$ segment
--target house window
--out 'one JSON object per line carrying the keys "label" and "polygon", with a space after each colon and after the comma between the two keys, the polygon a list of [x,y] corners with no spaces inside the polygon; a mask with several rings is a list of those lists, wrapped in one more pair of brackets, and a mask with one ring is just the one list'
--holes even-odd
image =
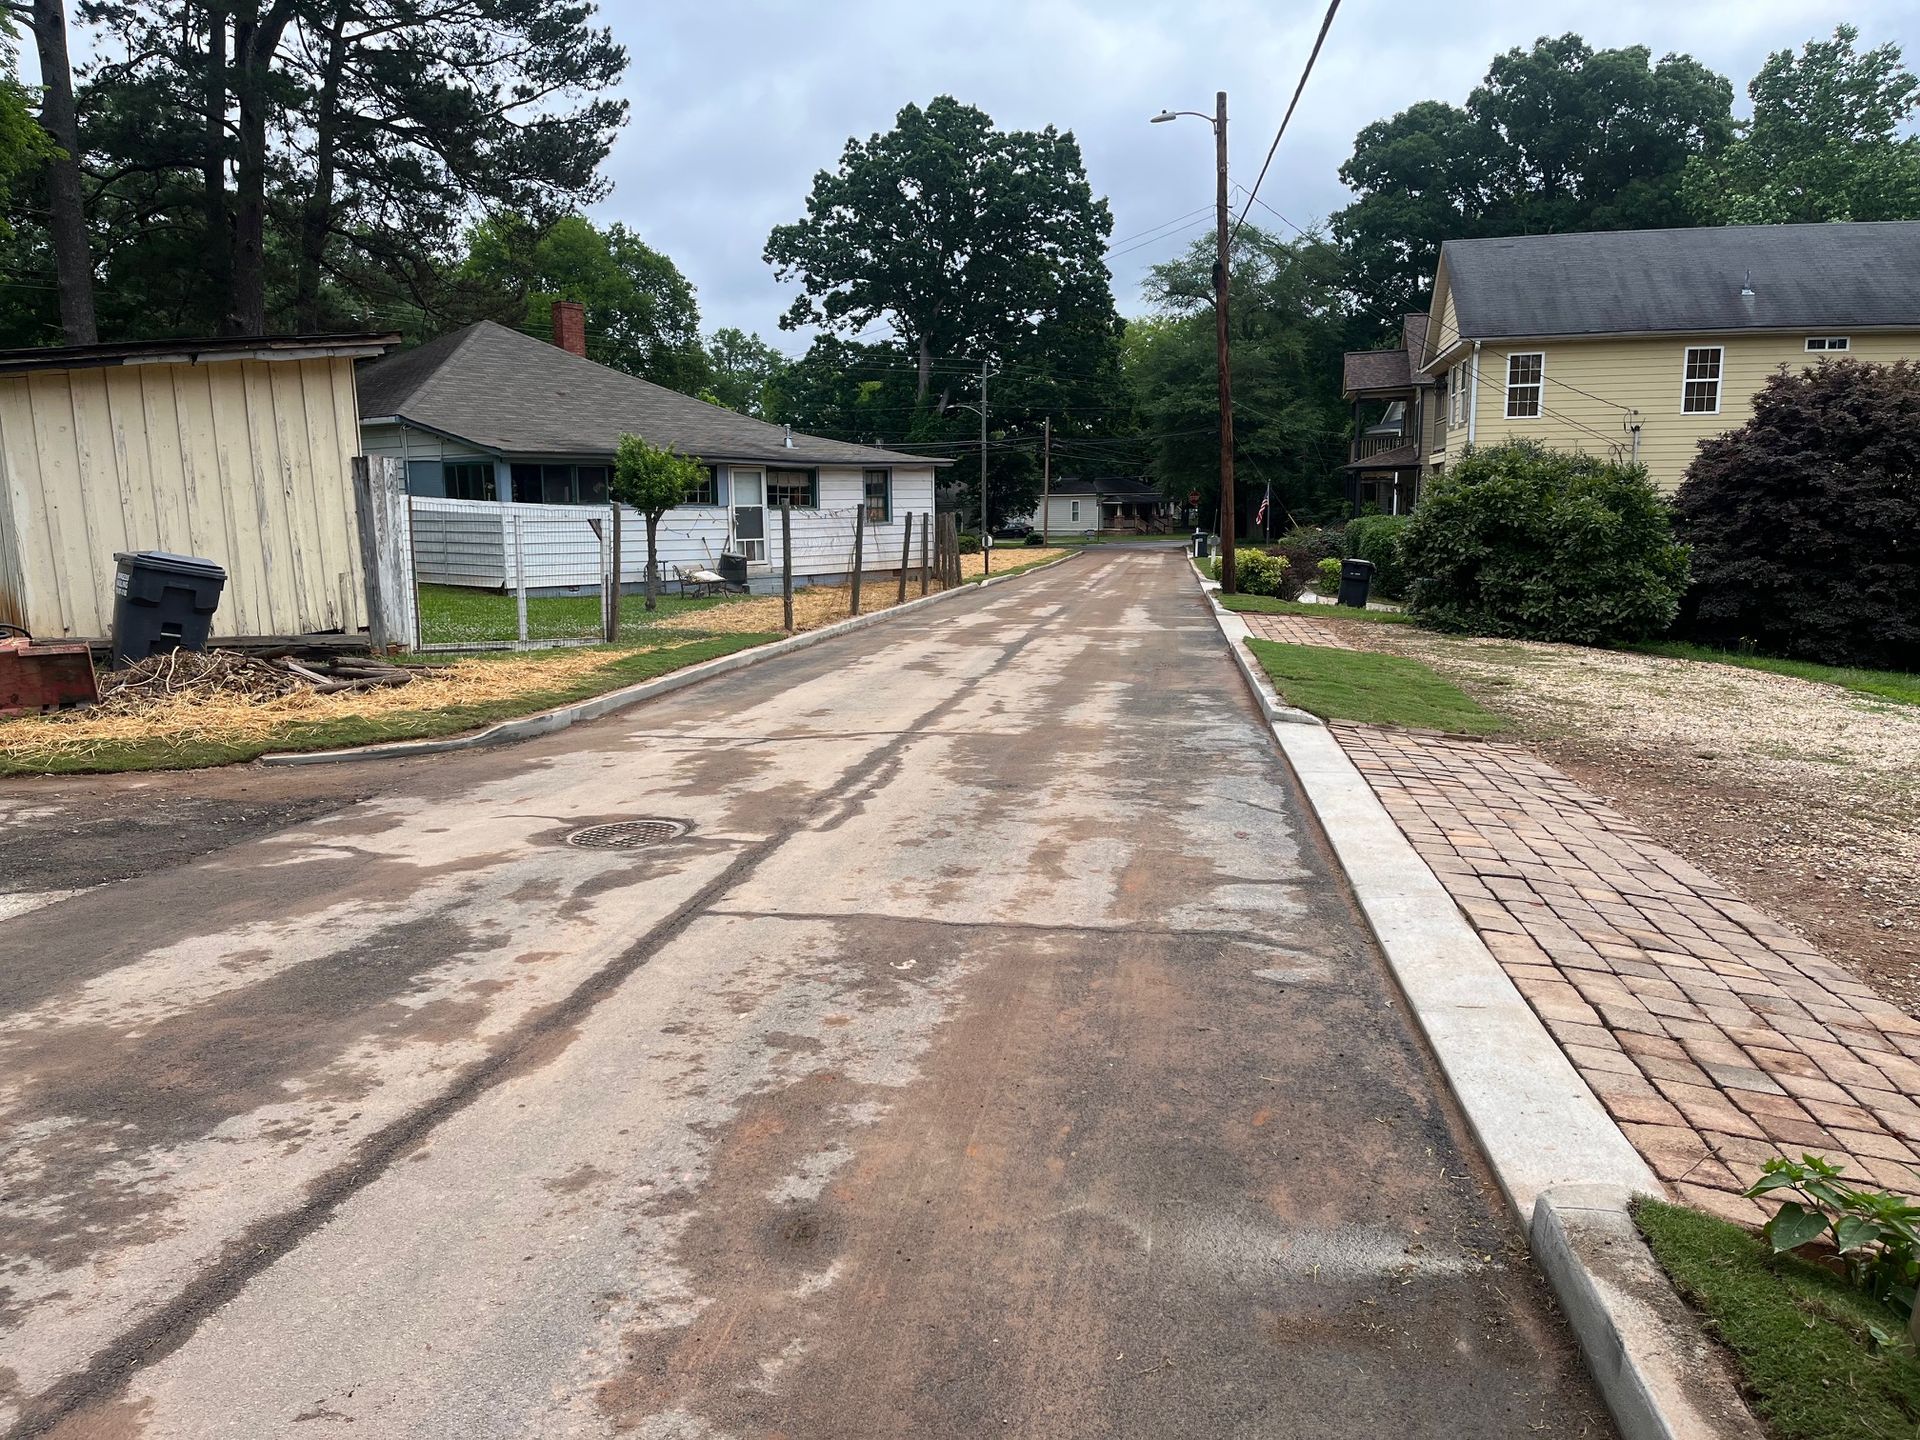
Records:
{"label": "house window", "polygon": [[1544,363],[1544,354],[1539,352],[1509,354],[1508,360],[1506,418],[1537,418],[1541,415]]}
{"label": "house window", "polygon": [[609,495],[610,466],[580,466],[575,468],[575,503],[586,504],[607,504]]}
{"label": "house window", "polygon": [[1076,525],[1080,522],[1081,516],[1081,502],[1076,499],[1070,501],[1070,523]]}
{"label": "house window", "polygon": [[493,465],[489,462],[459,462],[445,464],[444,469],[445,493],[448,498],[479,501],[491,500],[493,496]]}
{"label": "house window", "polygon": [[864,472],[863,486],[866,510],[866,518],[869,523],[885,523],[891,520],[891,496],[890,471],[883,469],[869,469]]}
{"label": "house window", "polygon": [[1451,373],[1450,392],[1451,417],[1450,422],[1454,428],[1465,424],[1467,399],[1467,377],[1468,369],[1465,361],[1454,367]]}
{"label": "house window", "polygon": [[1685,353],[1682,412],[1689,414],[1715,414],[1719,413],[1723,354],[1722,347],[1688,347]]}
{"label": "house window", "polygon": [[714,506],[718,504],[717,466],[705,466],[702,480],[688,489],[681,503],[690,506]]}
{"label": "house window", "polygon": [[815,508],[815,471],[795,469],[770,469],[766,472],[767,492],[767,504],[772,508],[788,503],[794,508]]}
{"label": "house window", "polygon": [[1850,347],[1849,336],[1825,336],[1823,337],[1808,337],[1805,342],[1805,349],[1809,352],[1848,351]]}

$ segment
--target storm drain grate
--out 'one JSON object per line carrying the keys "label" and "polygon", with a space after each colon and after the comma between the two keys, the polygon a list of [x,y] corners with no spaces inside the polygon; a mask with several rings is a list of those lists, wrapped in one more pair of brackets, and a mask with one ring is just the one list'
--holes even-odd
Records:
{"label": "storm drain grate", "polygon": [[568,844],[575,847],[624,851],[664,843],[685,834],[688,828],[685,823],[669,819],[646,818],[590,826],[570,833],[566,838]]}

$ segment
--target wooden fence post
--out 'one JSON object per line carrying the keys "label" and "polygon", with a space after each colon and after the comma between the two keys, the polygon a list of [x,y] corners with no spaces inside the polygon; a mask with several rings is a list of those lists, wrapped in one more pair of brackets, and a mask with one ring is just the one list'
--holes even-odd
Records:
{"label": "wooden fence post", "polygon": [[396,459],[361,457],[352,460],[352,478],[370,645],[377,652],[418,644],[418,610],[411,554],[411,507],[403,465]]}
{"label": "wooden fence post", "polygon": [[860,612],[863,560],[864,530],[866,515],[866,506],[863,498],[856,510],[856,521],[854,538],[850,610],[851,616],[858,616]]}
{"label": "wooden fence post", "polygon": [[782,565],[783,622],[786,633],[794,633],[793,598],[793,567],[790,499],[783,498],[781,505],[783,558]]}
{"label": "wooden fence post", "polygon": [[617,643],[620,629],[621,591],[622,580],[621,539],[622,524],[620,503],[615,501],[610,504],[611,518],[610,528],[611,546],[610,582],[605,610],[605,642],[609,644]]}
{"label": "wooden fence post", "polygon": [[907,595],[908,573],[910,568],[913,527],[913,517],[908,513],[903,528],[903,544],[898,581],[896,604],[904,603]]}
{"label": "wooden fence post", "polygon": [[923,512],[920,518],[920,531],[921,547],[920,562],[920,592],[923,597],[929,593],[930,577],[930,538],[929,533],[932,516],[931,512]]}

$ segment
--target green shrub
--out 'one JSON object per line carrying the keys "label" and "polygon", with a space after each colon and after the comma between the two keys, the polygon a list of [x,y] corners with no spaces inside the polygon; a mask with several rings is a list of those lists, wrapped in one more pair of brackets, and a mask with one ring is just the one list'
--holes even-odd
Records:
{"label": "green shrub", "polygon": [[1906,1198],[1883,1190],[1857,1188],[1843,1179],[1844,1168],[1815,1155],[1804,1154],[1799,1162],[1779,1155],[1765,1162],[1762,1177],[1744,1193],[1755,1198],[1787,1190],[1791,1195],[1763,1228],[1776,1255],[1816,1241],[1826,1241],[1845,1265],[1849,1282],[1906,1318],[1914,1313],[1916,1284],[1920,1284],[1920,1208]]}
{"label": "green shrub", "polygon": [[1285,598],[1290,594],[1287,584],[1288,561],[1283,557],[1255,548],[1236,549],[1235,558],[1235,574],[1236,588],[1240,593]]}
{"label": "green shrub", "polygon": [[1546,449],[1534,443],[1515,443],[1470,452],[1431,485],[1400,539],[1401,562],[1411,576],[1410,608],[1424,623],[1452,631],[1583,644],[1618,644],[1661,634],[1672,621],[1687,581],[1687,550],[1673,539],[1669,509],[1648,480],[1644,469]]}
{"label": "green shrub", "polygon": [[1409,585],[1402,552],[1402,542],[1406,529],[1411,524],[1412,516],[1363,515],[1349,522],[1345,532],[1347,555],[1370,562],[1375,566],[1371,584],[1373,593],[1391,599],[1403,599]]}
{"label": "green shrub", "polygon": [[1338,556],[1329,556],[1318,561],[1315,568],[1314,590],[1324,596],[1332,596],[1337,594],[1341,578],[1342,562]]}
{"label": "green shrub", "polygon": [[1045,538],[1039,530],[1031,531],[1024,537],[1023,544],[1030,547],[1041,547],[1045,545]]}
{"label": "green shrub", "polygon": [[957,535],[958,550],[961,555],[980,554],[981,546],[978,535],[961,532]]}
{"label": "green shrub", "polygon": [[1692,547],[1694,584],[1680,628],[1698,641],[1824,663],[1899,670],[1920,669],[1920,365],[1828,361],[1800,374],[1774,374],[1755,398],[1752,418],[1743,427],[1702,443],[1675,498],[1677,532]]}
{"label": "green shrub", "polygon": [[1339,526],[1300,525],[1289,530],[1276,541],[1276,549],[1288,561],[1290,573],[1297,578],[1314,575],[1321,560],[1329,557],[1338,558],[1345,553],[1344,529]]}

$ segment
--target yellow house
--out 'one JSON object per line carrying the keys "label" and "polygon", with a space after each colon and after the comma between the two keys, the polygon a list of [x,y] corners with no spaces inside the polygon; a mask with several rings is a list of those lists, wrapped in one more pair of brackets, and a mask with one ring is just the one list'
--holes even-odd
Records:
{"label": "yellow house", "polygon": [[1441,251],[1427,322],[1408,371],[1433,383],[1410,409],[1424,412],[1405,438],[1419,441],[1423,476],[1443,469],[1466,448],[1521,440],[1643,464],[1662,491],[1677,489],[1701,441],[1742,425],[1750,417],[1752,398],[1773,372],[1845,358],[1883,362],[1920,356],[1920,221],[1533,235],[1446,242]]}

